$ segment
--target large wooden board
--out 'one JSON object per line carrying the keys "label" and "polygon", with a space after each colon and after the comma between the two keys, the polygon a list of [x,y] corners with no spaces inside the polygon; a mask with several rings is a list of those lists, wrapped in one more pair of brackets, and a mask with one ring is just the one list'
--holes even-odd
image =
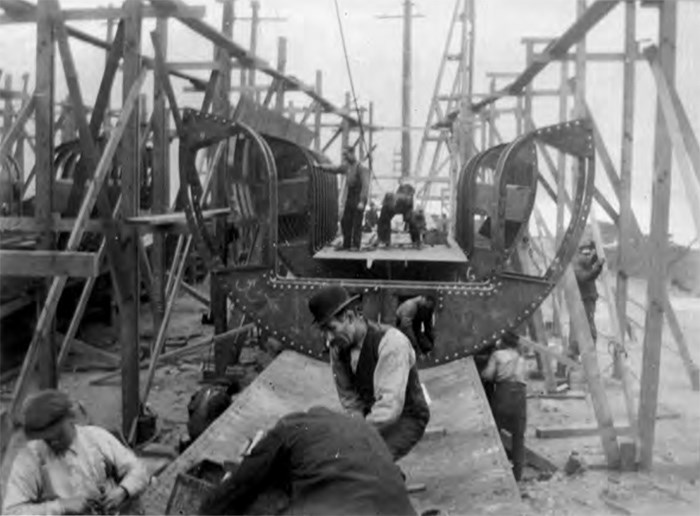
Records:
{"label": "large wooden board", "polygon": [[[428,487],[425,491],[411,495],[417,510],[440,508],[452,514],[481,514],[494,511],[499,514],[517,508],[519,501],[518,490],[494,423],[472,359],[467,358],[421,372],[421,377],[432,401],[432,417],[428,428],[439,426],[445,429],[445,434],[424,439],[399,465],[407,475],[409,484],[422,483]],[[283,415],[318,405],[340,409],[329,366],[324,363],[292,351],[285,351],[237,398],[229,409],[208,428],[206,432],[166,469],[144,495],[143,502],[147,514],[163,514],[177,474],[204,459],[219,461],[236,460],[258,430],[270,427]]]}
{"label": "large wooden board", "polygon": [[363,232],[361,250],[345,250],[336,248],[342,244],[342,237],[338,237],[331,245],[322,248],[314,254],[314,258],[320,260],[353,260],[366,261],[369,269],[373,262],[387,261],[406,262],[416,262],[467,263],[467,256],[453,239],[448,237],[448,245],[439,244],[431,246],[425,244],[419,249],[412,246],[408,233],[392,233],[392,246],[388,248],[382,246],[374,247],[370,244],[373,234]]}

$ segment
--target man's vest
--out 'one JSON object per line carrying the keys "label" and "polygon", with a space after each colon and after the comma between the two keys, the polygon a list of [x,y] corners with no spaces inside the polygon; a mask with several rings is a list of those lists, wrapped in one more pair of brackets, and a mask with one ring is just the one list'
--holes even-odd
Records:
{"label": "man's vest", "polygon": [[[374,387],[374,374],[378,360],[379,352],[379,343],[390,327],[383,327],[368,321],[368,328],[359,358],[355,373],[351,376],[353,385],[364,405],[364,416],[368,413],[375,402]],[[408,379],[403,410],[400,417],[408,417],[428,421],[430,416],[429,409],[425,399],[415,364],[410,369]]]}

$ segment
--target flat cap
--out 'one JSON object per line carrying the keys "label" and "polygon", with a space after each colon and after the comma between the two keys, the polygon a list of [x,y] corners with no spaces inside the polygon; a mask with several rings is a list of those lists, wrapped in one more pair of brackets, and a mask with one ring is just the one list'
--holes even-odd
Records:
{"label": "flat cap", "polygon": [[23,427],[28,439],[41,438],[41,434],[66,417],[72,415],[72,402],[66,393],[53,389],[46,389],[38,392],[27,398],[24,404],[23,411]]}

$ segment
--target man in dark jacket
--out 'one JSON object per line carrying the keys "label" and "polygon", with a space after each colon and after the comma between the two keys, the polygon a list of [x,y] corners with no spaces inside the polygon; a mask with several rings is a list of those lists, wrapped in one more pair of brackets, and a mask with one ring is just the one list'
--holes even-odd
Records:
{"label": "man in dark jacket", "polygon": [[354,147],[348,145],[343,152],[344,163],[338,167],[320,167],[325,171],[346,176],[346,195],[343,215],[341,219],[341,230],[343,237],[342,249],[359,249],[361,245],[362,225],[365,208],[368,198],[371,175],[371,171],[359,163],[356,157]]}
{"label": "man in dark jacket", "polygon": [[286,514],[325,515],[329,514],[350,515],[371,515],[416,514],[410,502],[400,469],[393,463],[391,454],[375,429],[363,420],[336,413],[324,407],[314,407],[305,412],[292,413],[282,418],[267,435],[262,438],[232,476],[226,479],[206,497],[201,509],[202,514],[242,514],[258,495],[272,486],[286,485],[290,500]]}
{"label": "man in dark jacket", "polygon": [[369,321],[356,311],[353,304],[359,296],[350,296],[342,286],[328,286],[315,293],[309,301],[309,308],[317,325],[329,340],[332,371],[341,403],[348,413],[362,417],[377,428],[384,439],[395,460],[405,456],[422,437],[430,417],[430,413],[419,378],[414,350],[407,337],[398,329]]}
{"label": "man in dark jacket", "polygon": [[394,217],[399,214],[403,216],[404,222],[408,227],[413,241],[415,233],[411,228],[413,209],[413,203],[415,191],[414,187],[409,184],[403,184],[398,187],[396,193],[388,193],[384,196],[377,226],[377,232],[378,242],[388,247],[391,245],[391,223]]}
{"label": "man in dark jacket", "polygon": [[[573,268],[578,285],[582,301],[585,309],[594,345],[597,338],[597,331],[595,321],[596,303],[598,298],[598,294],[596,286],[596,280],[600,274],[605,260],[599,258],[596,251],[595,244],[592,239],[585,237],[581,242],[576,256],[573,261]],[[580,352],[578,342],[571,338],[571,354],[577,357]]]}

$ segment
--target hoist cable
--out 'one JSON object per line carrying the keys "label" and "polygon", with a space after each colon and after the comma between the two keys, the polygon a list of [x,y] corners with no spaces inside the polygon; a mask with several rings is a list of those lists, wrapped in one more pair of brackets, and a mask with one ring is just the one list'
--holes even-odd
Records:
{"label": "hoist cable", "polygon": [[[359,126],[361,144],[367,149],[367,145],[365,141],[363,124],[361,114],[357,100],[349,59],[339,7],[338,0],[334,0],[336,13],[345,61],[350,84],[351,92]],[[368,156],[370,170],[372,170],[372,161],[371,150],[370,148]]]}

